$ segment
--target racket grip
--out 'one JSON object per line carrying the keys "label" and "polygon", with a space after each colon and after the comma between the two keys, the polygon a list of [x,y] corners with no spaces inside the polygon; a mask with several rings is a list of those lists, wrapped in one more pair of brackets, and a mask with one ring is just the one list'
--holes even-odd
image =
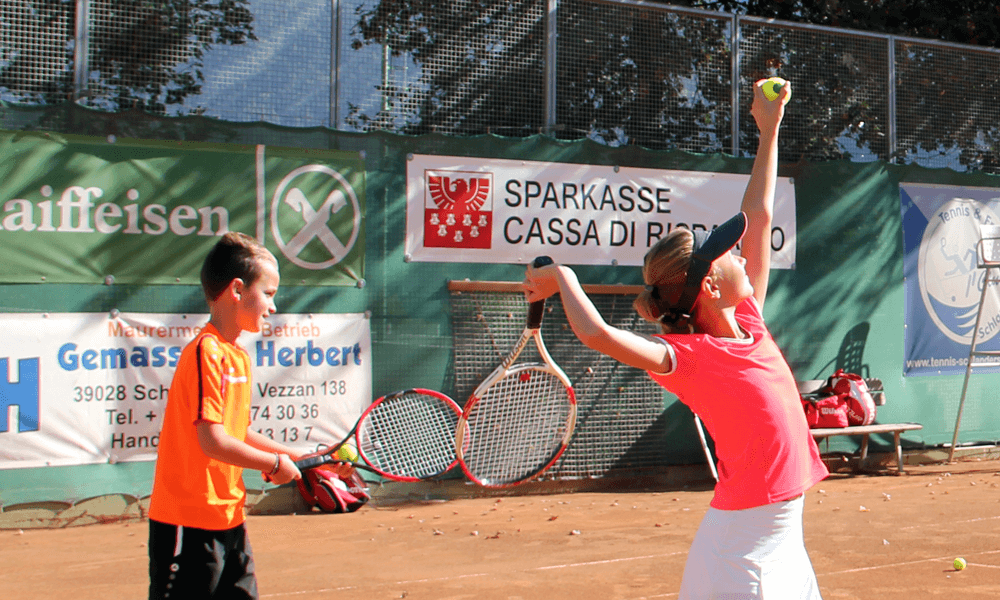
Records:
{"label": "racket grip", "polygon": [[318,466],[326,463],[330,455],[320,455],[318,456],[308,457],[295,462],[296,466],[300,471]]}
{"label": "racket grip", "polygon": [[[544,314],[545,300],[541,300],[530,303],[529,307],[528,316],[526,325],[528,329],[539,329],[541,325],[542,319]],[[543,255],[535,258],[532,263],[532,268],[538,268],[549,265],[555,264],[551,257]]]}
{"label": "racket grip", "polygon": [[541,300],[530,303],[529,306],[526,327],[529,329],[539,329],[543,318],[545,305],[545,300]]}
{"label": "racket grip", "polygon": [[532,268],[538,268],[549,265],[554,264],[553,258],[543,255],[535,258],[532,264]]}

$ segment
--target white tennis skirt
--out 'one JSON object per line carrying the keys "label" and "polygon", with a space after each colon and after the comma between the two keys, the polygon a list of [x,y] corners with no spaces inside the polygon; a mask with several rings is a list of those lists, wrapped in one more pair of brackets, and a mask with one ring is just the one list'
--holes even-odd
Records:
{"label": "white tennis skirt", "polygon": [[709,508],[698,530],[688,555],[678,600],[821,600],[815,574],[806,550],[803,537],[803,517],[804,496],[795,499],[745,510],[727,511]]}

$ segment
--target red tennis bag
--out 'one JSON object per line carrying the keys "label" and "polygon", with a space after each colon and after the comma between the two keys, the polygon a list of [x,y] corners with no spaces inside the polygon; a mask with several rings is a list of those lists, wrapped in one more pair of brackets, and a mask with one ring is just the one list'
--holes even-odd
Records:
{"label": "red tennis bag", "polygon": [[370,500],[366,483],[357,471],[352,469],[349,476],[345,476],[327,467],[321,466],[309,469],[302,473],[302,478],[296,482],[301,495],[310,506],[318,507],[322,512],[340,513],[353,512],[359,509]]}
{"label": "red tennis bag", "polygon": [[848,421],[850,425],[868,425],[873,423],[876,417],[876,405],[868,387],[863,378],[853,373],[845,373],[842,369],[838,369],[830,378],[829,385],[835,394],[842,396],[846,399]]}
{"label": "red tennis bag", "polygon": [[809,428],[840,428],[849,426],[848,403],[842,395],[834,395],[814,400],[802,398],[802,402]]}

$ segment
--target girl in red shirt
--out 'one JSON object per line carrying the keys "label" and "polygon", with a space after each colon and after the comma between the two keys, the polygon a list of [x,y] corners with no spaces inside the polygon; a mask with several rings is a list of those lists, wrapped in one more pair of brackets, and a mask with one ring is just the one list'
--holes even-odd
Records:
{"label": "girl in red shirt", "polygon": [[[634,302],[638,314],[662,325],[662,335],[648,336],[608,325],[584,292],[572,270],[562,265],[528,269],[524,286],[529,303],[559,293],[570,324],[582,343],[626,364],[644,370],[699,415],[716,443],[719,478],[714,497],[689,551],[679,600],[721,598],[820,599],[819,587],[804,544],[802,527],[803,493],[828,474],[806,422],[792,372],[768,332],[762,316],[770,270],[770,241],[778,158],[778,131],[791,90],[787,84],[774,102],[763,97],[763,79],[755,84],[752,114],[760,131],[759,146],[742,204],[742,212],[709,233],[677,229],[654,245],[644,258],[643,275],[647,287]],[[742,239],[741,256],[730,251]]]}

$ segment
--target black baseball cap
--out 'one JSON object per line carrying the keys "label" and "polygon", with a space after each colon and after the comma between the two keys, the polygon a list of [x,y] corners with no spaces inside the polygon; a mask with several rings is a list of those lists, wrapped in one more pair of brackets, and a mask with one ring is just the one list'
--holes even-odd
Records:
{"label": "black baseball cap", "polygon": [[689,316],[694,303],[700,291],[702,281],[709,271],[712,262],[736,246],[744,235],[747,224],[747,218],[745,213],[741,212],[709,232],[701,230],[693,231],[693,244],[691,257],[684,288],[675,308],[678,313]]}

